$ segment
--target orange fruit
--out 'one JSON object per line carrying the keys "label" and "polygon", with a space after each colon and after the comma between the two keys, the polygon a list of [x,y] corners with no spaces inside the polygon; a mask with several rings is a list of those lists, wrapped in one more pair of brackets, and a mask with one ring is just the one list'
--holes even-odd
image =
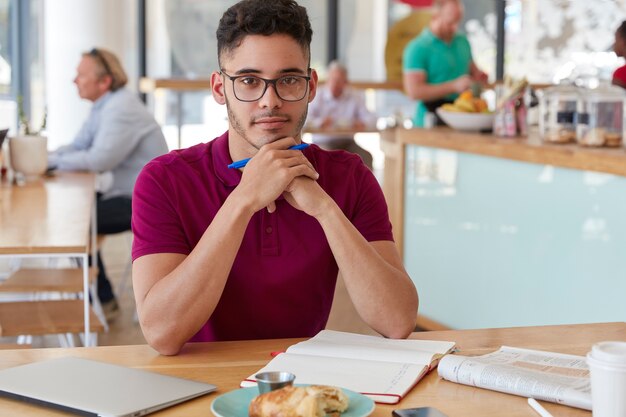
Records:
{"label": "orange fruit", "polygon": [[459,99],[466,100],[472,100],[473,98],[473,94],[471,90],[467,90],[465,91],[459,95]]}

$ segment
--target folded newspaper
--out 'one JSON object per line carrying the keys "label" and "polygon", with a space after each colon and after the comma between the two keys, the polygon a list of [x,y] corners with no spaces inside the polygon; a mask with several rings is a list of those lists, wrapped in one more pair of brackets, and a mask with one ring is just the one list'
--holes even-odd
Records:
{"label": "folded newspaper", "polygon": [[585,357],[565,354],[502,346],[498,351],[481,356],[472,357],[457,355],[448,355],[442,358],[438,367],[439,376],[449,381],[526,397],[533,398],[588,410],[592,409],[589,371]]}

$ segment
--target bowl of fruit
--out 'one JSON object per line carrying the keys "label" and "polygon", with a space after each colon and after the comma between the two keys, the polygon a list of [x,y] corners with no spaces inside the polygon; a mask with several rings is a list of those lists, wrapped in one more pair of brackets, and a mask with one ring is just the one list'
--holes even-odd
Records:
{"label": "bowl of fruit", "polygon": [[470,90],[464,92],[452,103],[448,103],[443,105],[436,110],[438,116],[450,127],[458,130],[469,131],[479,131],[493,129],[494,113],[489,110],[487,104],[483,99],[474,96]]}

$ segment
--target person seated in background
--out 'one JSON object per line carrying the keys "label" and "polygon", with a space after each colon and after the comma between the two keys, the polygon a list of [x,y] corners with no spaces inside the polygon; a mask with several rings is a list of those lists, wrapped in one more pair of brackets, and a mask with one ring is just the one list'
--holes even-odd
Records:
{"label": "person seated in background", "polygon": [[487,75],[477,67],[473,60],[471,48],[467,39],[464,35],[457,33],[459,24],[463,17],[464,11],[463,5],[460,0],[434,0],[432,17],[429,27],[424,29],[419,35],[407,44],[403,56],[403,79],[404,89],[409,98],[417,100],[416,112],[413,121],[415,127],[424,127],[424,121],[427,113],[433,113],[438,124],[444,124],[436,117],[435,109],[445,103],[451,103],[460,93],[471,88],[474,82],[483,84],[487,82]]}
{"label": "person seated in background", "polygon": [[[328,152],[313,144],[302,150],[288,149],[300,144],[308,105],[316,96],[317,74],[310,66],[311,27],[306,9],[292,0],[243,0],[226,10],[216,31],[219,69],[211,74],[212,97],[227,108],[229,127],[222,137],[154,159],[141,171],[133,194],[133,285],[140,324],[147,342],[161,354],[176,355],[186,342],[312,337],[326,327],[339,272],[360,316],[374,330],[389,338],[405,338],[414,330],[418,304],[417,290],[404,268],[392,234],[386,202],[376,178],[357,155],[342,151]],[[228,168],[231,162],[250,158],[244,168]]]}
{"label": "person seated in background", "polygon": [[[622,58],[626,57],[626,21],[623,21],[616,31],[615,34],[615,40],[613,48],[615,53],[618,57]],[[613,74],[612,80],[612,84],[626,89],[626,65],[623,65],[615,70]]]}
{"label": "person seated in background", "polygon": [[[136,95],[124,87],[127,82],[127,76],[118,59],[112,52],[99,48],[95,48],[90,51],[83,53],[74,79],[80,98],[94,102],[89,115],[72,142],[50,153],[48,157],[48,167],[66,171],[91,171],[99,174],[97,178],[97,234],[119,233],[131,229],[131,197],[136,178],[143,166],[152,159],[167,152],[168,150],[161,128]],[[106,316],[111,320],[119,307],[99,252],[97,259],[98,268],[97,285],[99,298]]]}
{"label": "person seated in background", "polygon": [[[307,120],[307,126],[316,131],[313,135],[313,142],[324,149],[331,150],[342,149],[359,155],[365,164],[371,169],[373,159],[371,154],[356,143],[352,133],[341,134],[332,130],[370,130],[375,127],[376,117],[366,108],[363,92],[352,89],[349,85],[347,69],[337,61],[332,61],[328,67],[328,77],[326,83],[319,88],[315,99],[310,105]],[[329,130],[328,134],[322,130]]]}

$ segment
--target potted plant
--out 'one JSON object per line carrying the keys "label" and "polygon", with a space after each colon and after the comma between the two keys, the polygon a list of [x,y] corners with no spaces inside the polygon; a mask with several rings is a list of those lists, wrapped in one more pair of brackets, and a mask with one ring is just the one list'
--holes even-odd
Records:
{"label": "potted plant", "polygon": [[47,116],[44,114],[43,120],[39,129],[35,130],[31,128],[29,121],[24,112],[23,105],[23,100],[20,95],[18,98],[18,113],[20,125],[20,133],[15,137],[11,138],[9,144],[11,165],[14,171],[23,175],[27,178],[32,177],[37,177],[45,173],[47,166],[47,138],[41,134],[45,128]]}
{"label": "potted plant", "polygon": [[47,112],[45,112],[39,130],[33,130],[30,125],[30,123],[24,112],[23,98],[20,94],[17,99],[18,105],[18,113],[20,128],[20,132],[25,136],[42,136],[41,133],[46,130],[47,118]]}

